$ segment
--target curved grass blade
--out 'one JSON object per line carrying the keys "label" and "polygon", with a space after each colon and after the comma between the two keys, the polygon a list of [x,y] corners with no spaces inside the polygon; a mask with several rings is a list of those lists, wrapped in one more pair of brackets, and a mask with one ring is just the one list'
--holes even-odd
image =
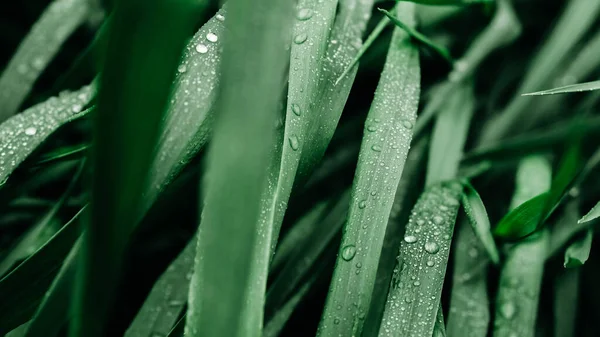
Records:
{"label": "curved grass blade", "polygon": [[435,43],[425,36],[409,25],[404,23],[386,10],[379,8],[378,10],[384,14],[398,27],[402,29],[408,33],[410,37],[416,40],[434,51],[451,64],[454,62],[449,52],[446,48]]}
{"label": "curved grass blade", "polygon": [[539,195],[523,203],[505,215],[494,229],[494,235],[507,239],[518,239],[526,236],[532,233],[537,229],[548,198],[548,192]]}
{"label": "curved grass blade", "polygon": [[494,264],[499,264],[500,261],[499,254],[492,235],[490,222],[484,205],[479,195],[472,185],[467,181],[463,181],[464,188],[464,192],[462,196],[462,202],[465,212],[469,219],[474,232],[485,248],[491,260]]}
{"label": "curved grass blade", "polygon": [[593,229],[588,229],[583,237],[577,240],[570,245],[565,252],[564,261],[564,268],[572,268],[582,266],[586,262],[589,257],[592,243],[593,235]]}
{"label": "curved grass blade", "polygon": [[[360,151],[353,187],[348,220],[346,224],[332,282],[319,329],[319,336],[360,335],[365,315],[369,308],[377,271],[377,267],[395,192],[391,187],[397,187],[400,180],[412,138],[412,129],[416,119],[420,89],[420,71],[418,51],[404,31],[396,29],[394,33],[382,75],[367,120],[367,124]],[[399,4],[397,11],[409,24],[414,25],[414,4]],[[336,320],[341,320],[340,324],[335,324]]]}
{"label": "curved grass blade", "polygon": [[455,221],[460,203],[459,199],[462,192],[462,185],[453,182],[447,184],[430,186],[422,195],[413,209],[400,250],[398,257],[398,264],[395,268],[380,330],[378,336],[432,336],[440,303],[441,292],[443,284],[450,247],[450,243]]}
{"label": "curved grass blade", "polygon": [[600,202],[599,202],[584,216],[580,219],[579,218],[578,223],[584,223],[592,221],[600,217]]}
{"label": "curved grass blade", "polygon": [[191,240],[184,249],[155,283],[140,310],[126,332],[124,336],[129,337],[166,336],[176,324],[187,303],[187,298],[189,291],[189,284],[193,269],[193,261],[196,245],[195,240]]}
{"label": "curved grass blade", "polygon": [[217,110],[221,113],[210,149],[205,200],[198,237],[197,253],[189,296],[189,306],[185,328],[185,334],[191,337],[202,336],[260,336],[263,322],[264,290],[267,274],[255,266],[269,259],[269,242],[257,240],[260,236],[261,198],[269,189],[268,170],[272,164],[270,156],[276,140],[273,124],[281,97],[276,94],[280,89],[288,58],[285,47],[288,36],[292,14],[292,4],[285,1],[264,0],[251,2],[243,0],[234,0],[228,6],[227,33],[222,68],[222,82]]}
{"label": "curved grass blade", "polygon": [[569,93],[582,92],[598,90],[600,89],[600,81],[593,81],[590,82],[575,84],[541,91],[529,93],[522,94],[521,96],[536,96],[549,95]]}
{"label": "curved grass blade", "polygon": [[19,108],[31,90],[35,82],[59,50],[61,46],[69,37],[87,18],[90,7],[87,0],[54,0],[42,14],[20,45],[0,77],[0,122],[4,121],[17,112]]}
{"label": "curved grass blade", "polygon": [[79,221],[85,207],[60,230],[43,246],[26,260],[0,280],[0,294],[2,298],[0,305],[0,335],[4,334],[29,320],[34,313],[44,294],[52,282],[61,265],[80,233]]}
{"label": "curved grass blade", "polygon": [[[526,337],[531,337],[535,336],[536,319],[540,290],[550,234],[546,229],[514,245],[510,251],[501,272],[499,286],[496,301],[496,308],[494,330],[493,337],[507,337],[516,335]],[[531,198],[537,194],[543,193],[551,188],[551,165],[543,156],[533,156],[522,160],[518,170],[516,180],[516,189],[511,204],[511,208],[515,209],[523,205],[523,200],[536,200]]]}
{"label": "curved grass blade", "polygon": [[91,180],[91,208],[82,243],[83,256],[79,260],[78,277],[76,278],[72,311],[73,317],[70,323],[70,336],[104,336],[106,319],[112,303],[127,242],[143,205],[142,193],[146,190],[147,168],[152,162],[164,112],[167,107],[172,83],[186,38],[194,29],[197,4],[192,0],[172,2],[136,0],[116,3],[112,15],[104,66],[100,76],[97,103],[97,112],[93,116],[93,135],[94,143],[91,154],[93,169]]}
{"label": "curved grass blade", "polygon": [[94,90],[93,86],[86,86],[76,91],[62,94],[32,107],[0,124],[0,181],[5,182],[13,171],[26,159],[55,131],[64,124],[78,118],[85,116],[91,109],[83,110],[84,107],[90,103]]}
{"label": "curved grass blade", "polygon": [[36,224],[27,231],[12,250],[6,255],[0,263],[0,276],[4,275],[14,265],[18,262],[28,257],[31,253],[36,251],[45,242],[41,241],[45,236],[49,238],[56,233],[52,232],[51,224],[56,215],[65,203],[67,199],[71,194],[77,183],[83,169],[83,160],[72,177],[69,184],[60,198],[46,213],[43,217],[38,220]]}
{"label": "curved grass blade", "polygon": [[51,152],[44,154],[31,166],[36,167],[48,164],[71,159],[83,157],[87,151],[91,146],[88,144],[80,144],[82,145],[68,146],[62,147]]}
{"label": "curved grass blade", "polygon": [[[518,93],[532,92],[547,84],[561,67],[567,55],[594,23],[600,10],[600,3],[596,2],[576,1],[571,1],[567,5],[552,31],[530,63],[529,69],[516,91]],[[505,137],[508,133],[530,127],[535,120],[536,113],[527,113],[535,101],[530,98],[524,98],[516,95],[500,115],[496,118],[491,119],[484,128],[479,140],[479,144],[491,144]]]}
{"label": "curved grass blade", "polygon": [[466,82],[462,82],[459,86],[453,87],[450,96],[450,100],[439,114],[433,130],[432,142],[429,154],[429,159],[426,180],[426,186],[456,178],[458,171],[460,160],[467,137],[469,126],[474,110],[475,100],[471,84]]}

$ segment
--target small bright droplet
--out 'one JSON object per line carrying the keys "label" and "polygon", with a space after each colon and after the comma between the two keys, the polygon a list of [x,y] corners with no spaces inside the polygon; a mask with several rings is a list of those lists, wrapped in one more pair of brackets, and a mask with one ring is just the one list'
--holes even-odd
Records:
{"label": "small bright droplet", "polygon": [[433,217],[433,221],[435,225],[439,225],[438,226],[443,224],[444,222],[444,218],[438,215],[437,215]]}
{"label": "small bright droplet", "polygon": [[366,208],[366,202],[365,200],[361,200],[358,205],[359,208],[362,209]]}
{"label": "small bright droplet", "polygon": [[382,148],[378,145],[374,145],[370,148],[374,151],[377,152],[381,152],[382,150]]}
{"label": "small bright droplet", "polygon": [[514,303],[510,302],[505,302],[507,303],[502,304],[500,308],[500,312],[504,318],[505,317],[507,319],[512,319],[514,316],[516,312],[516,307]]}
{"label": "small bright droplet", "polygon": [[35,135],[37,133],[37,129],[34,127],[29,127],[25,130],[25,134],[31,136]]}
{"label": "small bright droplet", "polygon": [[197,52],[203,54],[208,52],[208,49],[206,45],[202,44],[197,44],[195,48]]}
{"label": "small bright droplet", "polygon": [[430,253],[431,254],[436,254],[438,251],[439,253],[440,248],[438,244],[434,242],[427,242],[424,247],[426,252]]}
{"label": "small bright droplet", "polygon": [[290,147],[295,151],[298,150],[299,146],[299,142],[296,136],[292,136],[288,139]]}
{"label": "small bright droplet", "polygon": [[378,129],[374,126],[368,126],[367,129],[369,132],[374,132]]}
{"label": "small bright droplet", "polygon": [[180,65],[177,70],[178,70],[179,73],[184,73],[188,70],[187,69],[186,65]]}
{"label": "small bright droplet", "polygon": [[222,22],[226,19],[225,18],[223,15],[219,14],[217,14],[216,17],[217,20]]}
{"label": "small bright droplet", "polygon": [[76,114],[82,111],[83,107],[81,104],[76,104],[72,106],[71,111]]}
{"label": "small bright droplet", "polygon": [[348,245],[344,247],[342,251],[342,257],[345,261],[349,261],[353,259],[356,254],[356,247],[353,245]]}
{"label": "small bright droplet", "polygon": [[408,243],[415,243],[417,240],[418,239],[414,236],[410,235],[404,237],[404,241]]}
{"label": "small bright droplet", "polygon": [[428,260],[426,263],[427,266],[432,267],[436,264],[435,263],[433,260]]}
{"label": "small bright droplet", "polygon": [[340,323],[340,320],[337,318],[334,319],[334,324],[337,325]]}
{"label": "small bright droplet", "polygon": [[297,13],[297,19],[301,21],[304,21],[309,19],[313,16],[313,12],[311,9],[307,8],[301,8]]}
{"label": "small bright droplet", "polygon": [[404,120],[403,119],[402,124],[406,129],[411,129],[413,128],[413,124],[408,120]]}
{"label": "small bright droplet", "polygon": [[215,34],[213,33],[209,33],[206,35],[206,39],[211,42],[217,42],[218,38],[219,37]]}
{"label": "small bright droplet", "polygon": [[296,35],[294,39],[294,43],[298,44],[302,44],[303,43],[307,40],[308,36],[305,33],[301,33],[301,34]]}
{"label": "small bright droplet", "polygon": [[291,108],[293,113],[298,116],[302,115],[301,114],[301,110],[299,105],[297,104],[292,104]]}

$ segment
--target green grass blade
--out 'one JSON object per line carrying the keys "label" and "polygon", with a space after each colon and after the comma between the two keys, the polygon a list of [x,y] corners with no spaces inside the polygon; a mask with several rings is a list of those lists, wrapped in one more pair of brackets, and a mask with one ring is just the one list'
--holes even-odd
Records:
{"label": "green grass blade", "polygon": [[558,219],[554,221],[551,227],[551,234],[547,258],[551,258],[559,253],[564,253],[565,246],[575,238],[580,233],[589,228],[590,223],[579,223],[578,221],[581,216],[579,212],[579,204],[578,199],[573,199],[565,205],[564,209]]}
{"label": "green grass blade", "polygon": [[431,185],[443,181],[453,179],[457,176],[460,160],[467,137],[469,126],[474,110],[474,97],[471,84],[465,82],[459,86],[453,88],[452,94],[449,95],[450,99],[442,109],[436,121],[433,131],[431,148],[429,154],[429,159],[426,180],[426,185]]}
{"label": "green grass blade", "polygon": [[538,227],[538,225],[542,218],[542,214],[546,206],[548,196],[547,192],[539,195],[523,203],[511,211],[502,218],[494,229],[494,235],[506,239],[517,239],[522,238],[534,232]]}
{"label": "green grass blade", "polygon": [[0,280],[0,295],[3,299],[0,303],[0,335],[4,334],[29,320],[34,313],[44,294],[51,284],[63,261],[71,249],[80,232],[80,223],[83,210],[81,210],[39,250]]}
{"label": "green grass blade", "polygon": [[189,291],[189,284],[193,269],[193,261],[196,245],[195,240],[191,240],[184,249],[163,273],[155,283],[140,310],[126,332],[124,336],[129,337],[166,336],[170,332],[177,322],[187,303],[187,298]]}
{"label": "green grass blade", "polygon": [[565,252],[564,261],[564,268],[572,268],[582,266],[586,262],[589,257],[593,238],[593,229],[588,229],[583,237],[577,240],[570,245]]}
{"label": "green grass blade", "polygon": [[[264,291],[267,273],[253,265],[268,262],[269,256],[270,233],[259,233],[262,201],[261,197],[268,189],[268,170],[271,165],[270,155],[276,139],[273,127],[280,99],[279,93],[289,55],[285,48],[292,17],[292,4],[287,2],[265,0],[250,2],[242,0],[234,0],[228,5],[227,32],[222,64],[222,81],[218,110],[220,114],[210,150],[204,208],[198,238],[197,254],[189,297],[189,307],[184,334],[191,336],[260,336],[263,322]],[[268,242],[262,242],[256,238],[264,235]]]}
{"label": "green grass blade", "polygon": [[48,100],[32,107],[0,124],[0,154],[5,153],[0,159],[0,181],[4,182],[17,167],[26,159],[53,133],[61,126],[68,122],[86,115],[90,110],[82,110],[91,100],[94,90],[91,86],[70,93],[66,93]]}
{"label": "green grass blade", "polygon": [[[547,84],[561,67],[566,57],[573,47],[588,30],[595,21],[600,9],[600,3],[596,2],[576,1],[569,1],[553,30],[530,63],[530,66],[516,92],[521,93],[532,92]],[[530,98],[524,98],[516,95],[500,115],[487,123],[480,137],[480,144],[491,144],[506,136],[510,132],[523,129],[530,126],[535,120],[536,113],[527,113],[535,102]]]}
{"label": "green grass blade", "polygon": [[23,236],[15,246],[0,262],[0,276],[4,275],[18,262],[23,260],[45,243],[43,240],[44,236],[48,238],[55,234],[52,231],[51,224],[57,214],[71,194],[77,183],[83,169],[83,161],[75,172],[71,181],[60,198]]}
{"label": "green grass blade", "polygon": [[440,303],[441,292],[445,274],[454,224],[460,203],[459,199],[462,192],[462,186],[457,183],[451,183],[447,185],[436,185],[429,187],[422,195],[413,209],[399,253],[397,266],[395,267],[390,290],[380,330],[378,336],[432,336]]}
{"label": "green grass blade", "polygon": [[565,269],[556,276],[554,287],[554,337],[571,337],[575,335],[577,324],[577,318],[579,306],[580,277],[581,269]]}
{"label": "green grass blade", "polygon": [[[404,31],[396,29],[375,96],[368,115],[353,186],[349,213],[333,278],[319,330],[319,336],[360,335],[364,318],[369,308],[382,245],[396,190],[388,187],[397,187],[400,180],[412,138],[412,131],[416,118],[420,88],[420,71],[418,51]],[[398,12],[410,25],[414,25],[414,4],[399,4]],[[337,319],[340,323],[334,324]]]}
{"label": "green grass blade", "polygon": [[71,336],[102,336],[106,327],[106,319],[112,305],[127,242],[130,234],[143,206],[142,195],[146,188],[147,169],[154,158],[155,145],[159,135],[163,115],[168,103],[172,83],[186,38],[190,35],[194,27],[197,3],[191,0],[183,0],[168,4],[161,1],[137,1],[117,2],[113,11],[103,69],[100,77],[96,112],[93,116],[93,133],[94,145],[91,154],[93,169],[91,180],[91,208],[82,245],[83,255],[79,262],[70,332]]}
{"label": "green grass blade", "polygon": [[58,335],[61,330],[67,323],[65,312],[68,312],[70,303],[68,299],[74,285],[72,276],[75,272],[76,264],[75,260],[79,251],[82,239],[78,239],[64,261],[61,268],[55,278],[29,324],[25,337],[54,337]]}
{"label": "green grass blade", "polygon": [[[537,310],[545,261],[549,242],[549,234],[546,229],[539,233],[518,243],[511,248],[501,272],[498,292],[496,299],[496,308],[494,330],[493,336],[499,337],[516,335],[526,337],[533,337],[535,333]],[[514,209],[524,205],[523,200],[529,200],[536,195],[548,191],[551,187],[551,165],[543,156],[532,156],[522,160],[517,173],[516,182],[516,188],[510,207]]]}
{"label": "green grass blade", "polygon": [[600,217],[600,202],[599,202],[584,216],[577,222],[580,223],[584,223],[592,221]]}
{"label": "green grass blade", "polygon": [[499,254],[492,235],[490,222],[484,204],[476,190],[470,183],[465,181],[464,186],[464,193],[462,197],[462,204],[469,219],[474,232],[485,248],[491,260],[494,264],[498,264],[500,261]]}
{"label": "green grass blade", "polygon": [[450,308],[447,321],[446,332],[449,337],[461,337],[465,335],[476,337],[486,337],[490,318],[488,292],[488,279],[487,274],[489,261],[486,250],[481,241],[475,234],[467,219],[463,219],[458,225],[453,254],[454,263],[453,278],[453,286],[451,291]]}
{"label": "green grass blade", "polygon": [[31,90],[35,82],[57,53],[62,45],[70,36],[87,18],[90,7],[88,0],[54,0],[42,14],[20,45],[0,77],[0,122],[4,121],[17,112],[19,108]]}
{"label": "green grass blade", "polygon": [[590,82],[575,84],[541,91],[523,94],[521,96],[536,96],[549,95],[569,93],[582,92],[598,90],[600,89],[600,81],[594,81]]}
{"label": "green grass blade", "polygon": [[454,62],[449,52],[446,48],[435,43],[410,25],[403,22],[386,10],[379,8],[378,10],[384,14],[398,27],[402,29],[408,33],[410,37],[416,40],[434,51],[451,64]]}
{"label": "green grass blade", "polygon": [[443,314],[441,303],[438,307],[438,312],[436,316],[436,319],[433,332],[432,337],[446,337],[446,332]]}
{"label": "green grass blade", "polygon": [[87,152],[90,147],[89,144],[81,144],[79,145],[62,147],[51,152],[41,155],[32,166],[35,167],[49,164],[61,161],[69,160],[83,157]]}

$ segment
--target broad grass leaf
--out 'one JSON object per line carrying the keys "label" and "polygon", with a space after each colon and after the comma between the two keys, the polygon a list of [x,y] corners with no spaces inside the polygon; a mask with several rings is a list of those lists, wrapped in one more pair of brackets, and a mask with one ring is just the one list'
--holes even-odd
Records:
{"label": "broad grass leaf", "polygon": [[494,234],[499,237],[506,239],[517,239],[522,238],[532,233],[537,229],[547,202],[548,197],[548,193],[545,192],[521,204],[503,217],[494,229]]}

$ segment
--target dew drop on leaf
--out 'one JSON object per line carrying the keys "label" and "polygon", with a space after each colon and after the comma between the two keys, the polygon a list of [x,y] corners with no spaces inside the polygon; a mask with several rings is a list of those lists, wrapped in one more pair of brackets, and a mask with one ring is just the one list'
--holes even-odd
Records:
{"label": "dew drop on leaf", "polygon": [[294,43],[298,44],[302,44],[303,43],[307,40],[308,36],[304,33],[303,33],[296,35],[294,38]]}
{"label": "dew drop on leaf", "polygon": [[342,251],[342,257],[345,261],[349,261],[353,259],[356,254],[356,247],[353,245],[348,245],[344,247]]}

